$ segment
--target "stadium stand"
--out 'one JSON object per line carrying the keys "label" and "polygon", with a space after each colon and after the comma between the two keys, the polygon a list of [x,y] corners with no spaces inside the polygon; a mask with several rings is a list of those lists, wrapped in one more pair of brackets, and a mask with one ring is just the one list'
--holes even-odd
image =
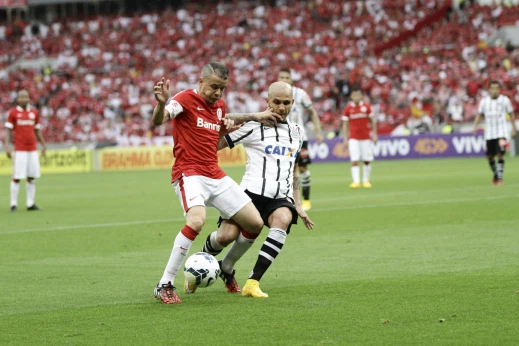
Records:
{"label": "stadium stand", "polygon": [[[295,1],[276,7],[244,1],[225,2],[201,6],[192,5],[173,11],[105,15],[60,19],[48,24],[30,24],[19,19],[10,24],[0,25],[0,122],[4,122],[7,110],[12,106],[16,89],[27,88],[42,114],[44,134],[49,142],[113,141],[120,136],[170,135],[170,127],[151,128],[149,119],[155,103],[151,91],[154,83],[163,75],[171,79],[173,91],[196,85],[197,77],[194,73],[206,61],[217,58],[232,69],[231,83],[226,98],[230,111],[257,111],[264,106],[262,91],[276,78],[279,68],[291,66],[297,84],[310,93],[326,131],[335,131],[340,125],[339,116],[348,93],[337,86],[359,84],[366,91],[379,117],[381,133],[390,133],[398,124],[409,124],[409,119],[429,119],[430,125],[442,122],[456,105],[462,102],[464,122],[475,116],[476,101],[489,80],[498,79],[504,82],[504,91],[519,108],[519,50],[502,41],[494,48],[484,42],[502,26],[519,22],[519,7],[467,5],[464,9],[452,9],[448,0],[394,0],[347,2],[336,0],[314,1]],[[19,61],[48,58],[49,64],[36,69],[14,67]]]}

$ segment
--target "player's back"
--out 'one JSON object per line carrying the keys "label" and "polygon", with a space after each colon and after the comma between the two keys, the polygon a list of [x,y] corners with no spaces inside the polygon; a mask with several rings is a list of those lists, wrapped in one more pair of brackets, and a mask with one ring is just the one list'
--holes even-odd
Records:
{"label": "player's back", "polygon": [[219,132],[226,111],[225,102],[221,99],[214,104],[209,104],[199,95],[195,89],[189,89],[175,95],[172,100],[177,102],[182,106],[183,111],[172,119],[173,125],[173,130],[174,146],[173,151],[175,158],[172,173],[172,180],[174,181],[181,177],[183,173],[185,176],[195,175],[201,175],[216,179],[224,178],[225,174],[218,166],[217,146],[220,136]]}
{"label": "player's back", "polygon": [[9,111],[8,119],[5,126],[12,129],[14,133],[14,142],[15,150],[20,151],[33,151],[37,150],[37,144],[35,130],[40,128],[39,119],[39,114],[37,110],[29,106],[25,109],[18,106]]}

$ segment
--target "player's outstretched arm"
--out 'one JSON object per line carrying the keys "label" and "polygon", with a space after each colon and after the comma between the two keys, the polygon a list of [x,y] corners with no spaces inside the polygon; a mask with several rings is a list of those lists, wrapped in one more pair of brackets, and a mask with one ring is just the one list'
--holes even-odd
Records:
{"label": "player's outstretched arm", "polygon": [[269,107],[267,110],[257,113],[233,113],[227,114],[225,118],[233,120],[236,125],[241,124],[248,121],[256,121],[268,126],[271,126],[283,120],[282,116],[278,115],[279,114],[273,112]]}
{"label": "player's outstretched arm", "polygon": [[41,153],[44,158],[46,155],[46,145],[45,141],[43,137],[43,135],[40,129],[35,129],[35,134],[38,141],[41,144],[42,148]]}
{"label": "player's outstretched arm", "polygon": [[323,139],[322,128],[320,123],[320,119],[317,113],[317,112],[313,106],[312,106],[308,108],[308,110],[310,114],[310,118],[313,122],[316,135],[316,139],[318,143],[322,143]]}
{"label": "player's outstretched arm", "polygon": [[299,216],[303,221],[305,225],[309,230],[313,229],[314,223],[308,216],[301,206],[300,197],[300,183],[299,170],[299,166],[296,164],[294,167],[293,189],[294,203]]}
{"label": "player's outstretched arm", "polygon": [[161,81],[158,82],[154,87],[154,95],[158,103],[153,112],[153,116],[152,118],[153,124],[158,126],[169,120],[170,116],[169,112],[165,109],[165,105],[167,101],[171,96],[170,87],[170,81],[162,77]]}
{"label": "player's outstretched arm", "polygon": [[11,146],[12,136],[12,129],[8,128],[6,128],[5,146],[6,155],[10,160],[12,157],[12,150]]}
{"label": "player's outstretched arm", "polygon": [[472,133],[475,135],[477,131],[479,123],[480,123],[482,115],[478,113],[475,118],[474,123],[473,129]]}

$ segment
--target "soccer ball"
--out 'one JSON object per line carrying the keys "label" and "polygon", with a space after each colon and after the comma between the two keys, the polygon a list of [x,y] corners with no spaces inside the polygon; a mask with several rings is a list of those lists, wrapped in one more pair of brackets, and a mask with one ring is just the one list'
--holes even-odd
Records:
{"label": "soccer ball", "polygon": [[218,262],[214,256],[204,252],[197,252],[188,258],[185,263],[184,272],[185,278],[189,284],[199,287],[207,287],[212,285],[218,278],[221,271]]}

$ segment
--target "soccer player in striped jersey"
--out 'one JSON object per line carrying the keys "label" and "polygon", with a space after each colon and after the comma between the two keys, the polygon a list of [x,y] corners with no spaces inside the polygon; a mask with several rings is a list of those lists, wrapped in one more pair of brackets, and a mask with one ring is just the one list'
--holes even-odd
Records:
{"label": "soccer player in striped jersey", "polygon": [[[270,229],[267,238],[262,246],[256,263],[243,289],[242,295],[263,298],[269,297],[259,288],[259,282],[284,245],[292,224],[296,224],[299,215],[308,229],[312,229],[314,224],[300,205],[299,174],[297,163],[297,155],[302,146],[304,139],[303,129],[297,124],[291,122],[288,118],[293,102],[292,87],[284,82],[275,82],[269,87],[267,103],[272,111],[282,116],[283,121],[274,126],[266,126],[256,122],[247,122],[242,127],[220,139],[219,149],[227,147],[233,148],[241,143],[244,147],[248,158],[245,173],[240,184],[251,199],[265,223]],[[208,236],[203,251],[216,255],[220,253],[224,247],[234,241],[234,244],[221,262],[222,278],[228,291],[237,293],[241,291],[234,277],[234,265],[252,245],[258,235],[248,233],[232,220],[220,219],[220,228]]]}
{"label": "soccer player in striped jersey", "polygon": [[[309,96],[303,89],[293,86],[293,82],[290,69],[281,69],[278,75],[278,81],[282,81],[287,83],[292,86],[294,104],[289,114],[289,118],[292,122],[296,123],[303,129],[305,129],[305,114],[308,112],[310,120],[313,122],[317,143],[323,143],[323,137],[319,117],[315,109]],[[302,205],[303,209],[306,211],[311,209],[310,195],[311,179],[311,173],[307,166],[311,163],[308,151],[308,138],[305,131],[304,135],[302,148],[298,156],[303,198]]]}
{"label": "soccer player in striped jersey", "polygon": [[[511,118],[512,131],[511,136],[515,137],[517,131],[515,123],[515,118],[512,105],[510,99],[506,96],[500,94],[501,84],[497,81],[491,81],[489,85],[489,94],[480,101],[478,109],[478,113],[475,119],[474,124],[473,135],[477,132],[478,125],[483,117],[485,118],[485,127],[486,153],[493,175],[492,184],[497,185],[503,185],[504,161],[505,148],[510,134],[507,125],[507,115],[509,114]],[[496,166],[495,156],[499,159]]]}

